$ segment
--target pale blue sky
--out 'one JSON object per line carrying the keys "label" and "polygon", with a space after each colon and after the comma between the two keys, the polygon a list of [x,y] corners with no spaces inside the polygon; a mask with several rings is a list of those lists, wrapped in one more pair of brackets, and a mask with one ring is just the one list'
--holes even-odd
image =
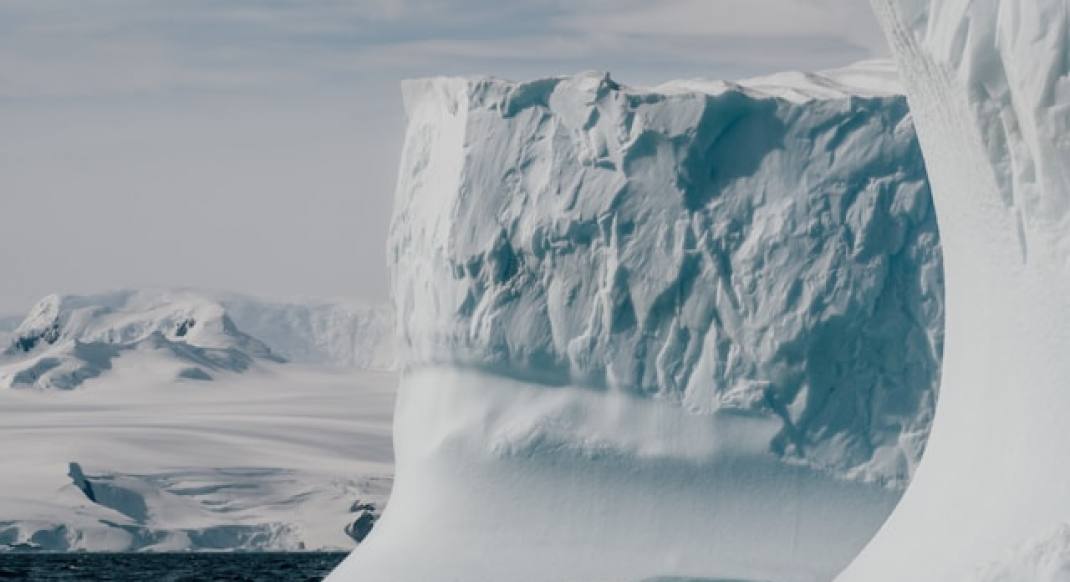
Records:
{"label": "pale blue sky", "polygon": [[486,74],[518,78],[606,69],[624,83],[654,83],[677,77],[735,78],[787,69],[822,69],[885,53],[884,43],[863,0],[303,0],[0,0],[0,222],[6,243],[0,246],[0,313],[20,312],[49,292],[83,292],[129,286],[202,286],[276,296],[350,296],[378,302],[386,298],[383,245],[404,121],[398,93],[399,79],[436,74]]}

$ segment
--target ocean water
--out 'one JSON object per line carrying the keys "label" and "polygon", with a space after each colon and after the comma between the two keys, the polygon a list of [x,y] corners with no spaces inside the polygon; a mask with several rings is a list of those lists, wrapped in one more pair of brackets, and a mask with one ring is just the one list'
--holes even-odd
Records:
{"label": "ocean water", "polygon": [[222,553],[102,554],[0,553],[0,582],[15,581],[34,581],[93,582],[97,581],[198,582],[225,581],[240,582],[294,581],[303,582],[321,581],[345,557],[345,553]]}

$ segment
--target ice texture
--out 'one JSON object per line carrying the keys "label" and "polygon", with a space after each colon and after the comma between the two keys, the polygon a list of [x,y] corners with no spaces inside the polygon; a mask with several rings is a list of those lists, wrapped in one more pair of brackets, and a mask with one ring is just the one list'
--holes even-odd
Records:
{"label": "ice texture", "polygon": [[[772,446],[775,452],[843,473],[900,482],[908,478],[926,433],[940,354],[942,287],[937,231],[923,165],[904,98],[847,96],[795,103],[728,86],[716,93],[620,90],[597,74],[519,84],[496,81],[419,80],[406,86],[406,102],[414,118],[407,145],[391,246],[406,365],[411,368],[431,364],[466,366],[537,383],[606,389],[677,404],[696,414],[730,411],[775,416],[785,425]],[[461,125],[450,151],[428,151],[424,137],[437,130],[441,115]],[[449,155],[459,156],[455,186],[433,166]]]}
{"label": "ice texture", "polygon": [[518,83],[494,79],[437,78],[407,82],[403,93],[410,120],[399,178],[389,254],[403,370],[395,427],[397,481],[388,510],[366,543],[334,575],[333,580],[639,580],[663,577],[795,581],[830,580],[883,522],[922,453],[934,403],[943,341],[942,260],[926,174],[905,99],[896,93],[886,65],[872,64],[825,75],[786,74],[747,82],[680,81],[653,88],[627,88],[601,72]]}
{"label": "ice texture", "polygon": [[910,99],[933,187],[945,254],[948,303],[947,346],[941,396],[928,452],[903,503],[855,564],[840,578],[843,582],[1012,580],[1046,582],[1068,579],[1064,556],[1070,551],[1062,524],[1070,519],[1067,413],[1070,408],[1070,335],[1070,81],[1070,4],[1065,0],[874,0],[873,4],[894,49]]}

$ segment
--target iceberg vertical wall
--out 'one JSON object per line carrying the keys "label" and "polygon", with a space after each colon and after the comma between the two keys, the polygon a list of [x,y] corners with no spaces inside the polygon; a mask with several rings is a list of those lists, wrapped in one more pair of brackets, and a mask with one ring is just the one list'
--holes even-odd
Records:
{"label": "iceberg vertical wall", "polygon": [[404,85],[409,122],[389,248],[403,368],[395,425],[397,473],[390,504],[372,534],[334,574],[331,580],[606,581],[681,579],[827,581],[843,568],[885,519],[914,470],[930,425],[942,344],[943,295],[939,241],[922,159],[904,97],[885,90],[875,71],[857,69],[837,76],[791,74],[742,84],[689,82],[648,89],[629,89],[600,74],[516,83],[490,79],[430,79]]}
{"label": "iceberg vertical wall", "polygon": [[1070,408],[1070,41],[1070,3],[1064,0],[874,0],[873,4],[892,43],[910,98],[933,185],[947,265],[948,331],[943,384],[935,427],[926,457],[900,508],[855,564],[839,579],[845,582],[984,580],[1044,582],[1067,579],[1070,563],[1066,521],[1070,520],[1070,442],[1067,419]]}

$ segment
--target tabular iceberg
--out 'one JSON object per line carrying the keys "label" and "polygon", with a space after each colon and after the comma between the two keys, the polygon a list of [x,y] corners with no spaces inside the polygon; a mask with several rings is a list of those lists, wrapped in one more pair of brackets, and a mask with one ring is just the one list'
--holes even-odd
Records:
{"label": "tabular iceberg", "polygon": [[948,320],[947,351],[939,410],[927,456],[902,504],[882,532],[840,580],[853,582],[974,580],[1047,582],[1067,579],[1070,562],[1065,522],[1070,519],[1070,440],[1066,432],[1070,395],[1070,168],[1070,4],[1065,0],[874,0],[874,6],[893,45],[907,87],[933,185],[947,264]]}
{"label": "tabular iceberg", "polygon": [[943,315],[942,260],[926,175],[905,99],[890,89],[886,67],[871,65],[824,75],[789,74],[741,83],[688,81],[647,89],[624,87],[601,73],[517,83],[491,79],[431,79],[406,83],[404,91],[409,120],[389,249],[403,372],[395,421],[396,482],[386,514],[366,542],[332,575],[332,580],[594,581],[712,579],[827,581],[844,567],[884,520],[912,473],[928,433],[940,364]]}

